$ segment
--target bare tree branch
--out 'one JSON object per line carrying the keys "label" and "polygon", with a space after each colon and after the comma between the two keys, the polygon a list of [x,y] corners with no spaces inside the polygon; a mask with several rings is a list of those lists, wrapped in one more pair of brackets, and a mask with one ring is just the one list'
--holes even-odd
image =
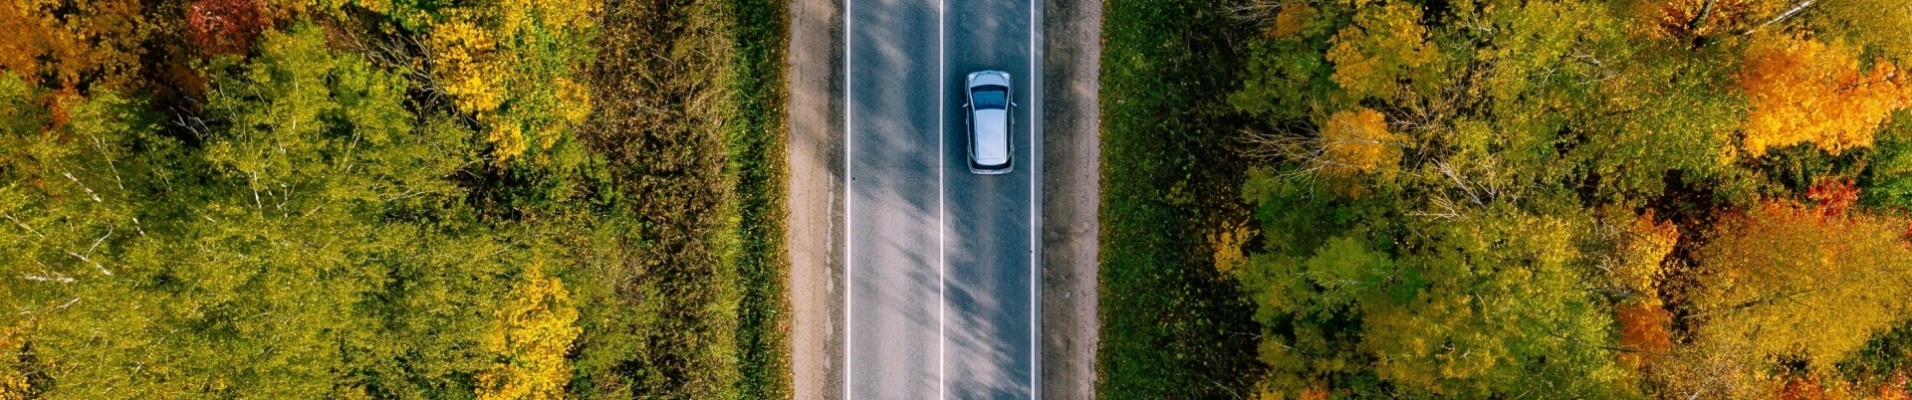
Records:
{"label": "bare tree branch", "polygon": [[1795,16],[1809,7],[1815,4],[1817,0],[1803,0],[1796,4],[1785,12],[1766,22],[1758,26],[1746,30],[1740,35],[1749,35],[1758,31],[1766,27],[1789,19]]}
{"label": "bare tree branch", "polygon": [[1694,18],[1689,21],[1687,30],[1691,32],[1697,32],[1700,26],[1709,14],[1716,0],[1706,0]]}

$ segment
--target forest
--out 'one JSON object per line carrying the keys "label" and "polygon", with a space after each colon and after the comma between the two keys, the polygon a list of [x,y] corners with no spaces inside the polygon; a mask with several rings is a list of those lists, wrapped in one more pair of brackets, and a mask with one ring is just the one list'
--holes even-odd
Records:
{"label": "forest", "polygon": [[781,64],[784,3],[764,0],[525,1],[521,0],[17,0],[0,4],[0,211],[0,399],[317,398],[357,399],[768,398],[789,396],[783,309]]}
{"label": "forest", "polygon": [[1912,61],[1912,3],[1880,0],[1109,0],[1103,36],[1102,340],[1097,363],[1099,395],[1105,398],[1239,398],[1278,399],[1420,398],[1905,399],[1912,370],[1912,111],[1912,79],[1900,66]]}

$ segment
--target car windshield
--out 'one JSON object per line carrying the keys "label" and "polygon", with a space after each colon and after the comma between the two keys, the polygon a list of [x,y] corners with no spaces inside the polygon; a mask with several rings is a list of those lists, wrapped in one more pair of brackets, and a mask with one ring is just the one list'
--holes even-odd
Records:
{"label": "car windshield", "polygon": [[972,95],[975,109],[1006,109],[1007,105],[1007,92],[1006,88],[999,86],[988,86],[975,89]]}

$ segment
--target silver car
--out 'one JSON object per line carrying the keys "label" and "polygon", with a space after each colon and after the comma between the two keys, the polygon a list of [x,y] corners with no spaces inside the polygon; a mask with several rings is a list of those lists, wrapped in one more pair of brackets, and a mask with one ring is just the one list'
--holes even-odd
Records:
{"label": "silver car", "polygon": [[967,112],[965,119],[969,128],[968,143],[968,165],[971,172],[978,174],[1002,174],[1011,172],[1013,165],[1012,159],[1013,145],[1010,134],[1012,123],[1011,110],[1013,106],[1010,74],[1000,71],[978,71],[967,75],[965,108]]}

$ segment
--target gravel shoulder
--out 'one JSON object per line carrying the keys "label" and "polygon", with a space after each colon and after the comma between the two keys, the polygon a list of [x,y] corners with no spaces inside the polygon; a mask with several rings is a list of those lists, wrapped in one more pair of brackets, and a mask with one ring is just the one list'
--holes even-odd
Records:
{"label": "gravel shoulder", "polygon": [[1102,2],[1098,0],[1045,0],[1043,9],[1044,145],[1042,224],[1043,307],[1042,344],[1042,397],[1049,399],[1095,399],[1095,354],[1098,338],[1098,228],[1097,213],[1100,202],[1100,120],[1098,100],[1101,48]]}
{"label": "gravel shoulder", "polygon": [[842,0],[791,0],[789,4],[789,41],[786,54],[788,143],[786,149],[788,176],[786,239],[790,259],[788,295],[793,314],[789,342],[794,399],[837,399],[843,394],[842,375],[843,280],[842,227],[843,160],[842,137]]}

